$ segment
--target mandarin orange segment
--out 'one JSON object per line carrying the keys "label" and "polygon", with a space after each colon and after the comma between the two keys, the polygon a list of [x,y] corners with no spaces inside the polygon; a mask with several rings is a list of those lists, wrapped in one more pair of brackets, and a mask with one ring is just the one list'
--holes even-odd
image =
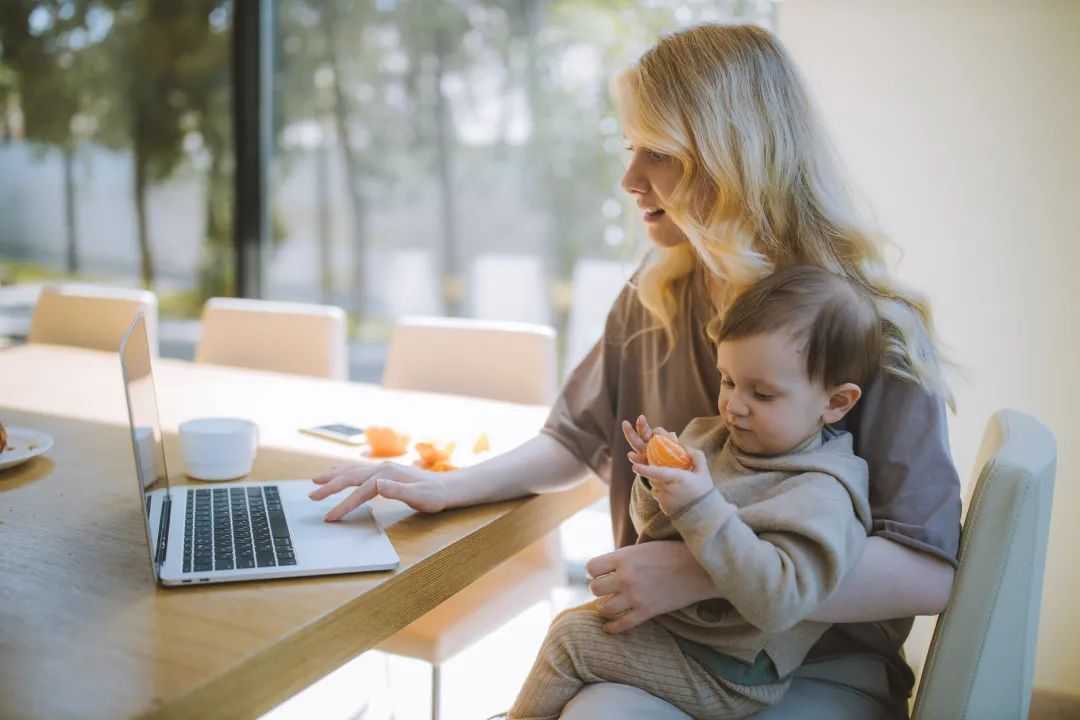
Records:
{"label": "mandarin orange segment", "polygon": [[431,442],[418,442],[414,446],[420,458],[422,465],[429,466],[441,461],[447,461],[453,452],[456,443],[448,443],[441,446]]}
{"label": "mandarin orange segment", "polygon": [[370,457],[393,457],[402,455],[406,453],[409,439],[408,435],[400,433],[388,427],[378,426],[368,426],[365,430],[365,434],[370,450]]}
{"label": "mandarin orange segment", "polygon": [[655,433],[646,445],[646,457],[650,465],[679,468],[688,470],[693,468],[693,462],[685,448],[676,440],[667,436]]}

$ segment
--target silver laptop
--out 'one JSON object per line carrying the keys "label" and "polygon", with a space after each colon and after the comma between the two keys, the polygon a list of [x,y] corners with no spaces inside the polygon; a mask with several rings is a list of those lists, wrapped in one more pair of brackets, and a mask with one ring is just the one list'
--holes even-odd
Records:
{"label": "silver laptop", "polygon": [[337,523],[325,523],[322,518],[338,499],[330,498],[317,503],[307,497],[313,487],[309,479],[274,482],[236,482],[170,486],[161,431],[145,319],[140,312],[121,341],[120,355],[137,476],[137,485],[152,567],[158,583],[169,586],[385,570],[397,567],[400,560],[385,533],[377,524],[370,510],[365,505]]}

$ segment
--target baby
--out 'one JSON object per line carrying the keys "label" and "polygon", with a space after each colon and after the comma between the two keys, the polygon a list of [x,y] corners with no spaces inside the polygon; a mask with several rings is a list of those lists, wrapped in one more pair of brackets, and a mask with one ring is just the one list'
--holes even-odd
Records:
{"label": "baby", "polygon": [[677,439],[688,457],[690,470],[647,463],[646,443],[666,436],[667,456],[683,454],[673,435],[639,417],[636,426],[623,422],[636,474],[630,511],[639,542],[681,538],[712,579],[719,596],[655,618],[618,635],[604,632],[605,620],[592,603],[562,612],[553,622],[509,717],[516,719],[558,718],[564,706],[588,682],[614,682],[636,686],[669,702],[696,718],[743,718],[779,701],[790,685],[790,675],[829,626],[806,618],[836,587],[861,554],[870,523],[867,465],[853,453],[852,436],[828,427],[849,413],[880,364],[883,343],[874,301],[847,279],[817,268],[798,265],[765,278],[735,299],[716,333],[718,368],[722,377],[717,416],[692,420]]}

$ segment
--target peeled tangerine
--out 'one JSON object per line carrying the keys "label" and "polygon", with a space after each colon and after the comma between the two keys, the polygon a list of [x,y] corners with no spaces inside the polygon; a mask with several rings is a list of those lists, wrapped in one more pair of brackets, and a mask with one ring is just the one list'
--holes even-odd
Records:
{"label": "peeled tangerine", "polygon": [[365,434],[370,450],[370,456],[375,457],[393,457],[403,455],[407,450],[409,436],[397,432],[391,428],[378,426],[368,426],[365,430]]}
{"label": "peeled tangerine", "polygon": [[450,457],[455,447],[455,443],[449,443],[439,446],[430,442],[421,442],[414,445],[419,457],[414,465],[433,472],[447,472],[459,469],[450,463]]}
{"label": "peeled tangerine", "polygon": [[693,468],[693,462],[685,448],[675,439],[655,432],[646,445],[646,459],[650,465],[679,468],[689,470]]}

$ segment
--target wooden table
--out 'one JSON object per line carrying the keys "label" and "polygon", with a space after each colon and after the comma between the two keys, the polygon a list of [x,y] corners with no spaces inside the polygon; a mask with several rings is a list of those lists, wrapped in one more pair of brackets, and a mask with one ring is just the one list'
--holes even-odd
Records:
{"label": "wooden table", "polygon": [[[267,710],[389,636],[604,494],[596,479],[566,491],[425,516],[413,513],[400,503],[379,498],[372,506],[402,559],[399,569],[390,572],[168,589],[158,588],[152,579],[138,499],[117,355],[41,344],[0,350],[0,422],[43,430],[56,439],[49,454],[0,473],[0,716],[71,717],[251,717]],[[359,457],[360,450],[300,434],[298,427],[336,421],[388,425],[410,431],[414,439],[457,440],[469,448],[480,431],[488,432],[494,452],[505,450],[536,434],[546,409],[443,395],[386,391],[378,387],[163,360],[155,362],[158,396],[172,482],[183,482],[175,432],[179,422],[194,416],[227,415],[250,417],[260,425],[261,445],[251,479],[309,478],[336,462]]]}

